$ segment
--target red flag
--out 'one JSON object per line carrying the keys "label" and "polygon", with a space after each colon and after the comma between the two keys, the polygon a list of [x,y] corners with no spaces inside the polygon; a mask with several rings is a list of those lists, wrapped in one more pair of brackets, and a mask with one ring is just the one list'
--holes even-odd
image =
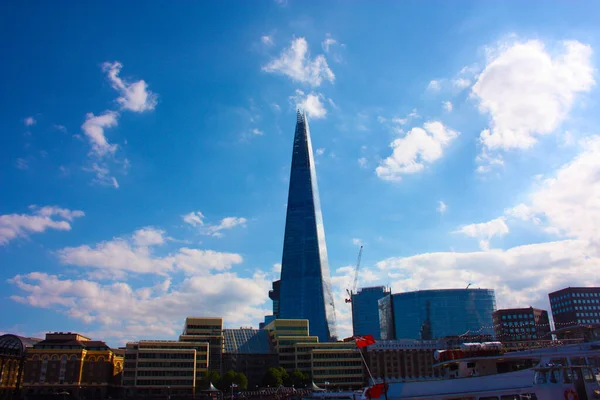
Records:
{"label": "red flag", "polygon": [[366,335],[362,336],[354,336],[354,339],[358,348],[361,348],[366,347],[375,343],[376,342],[373,336],[371,335]]}
{"label": "red flag", "polygon": [[377,399],[381,397],[381,395],[386,388],[384,383],[379,383],[372,386],[372,387],[367,390],[366,395],[369,399]]}

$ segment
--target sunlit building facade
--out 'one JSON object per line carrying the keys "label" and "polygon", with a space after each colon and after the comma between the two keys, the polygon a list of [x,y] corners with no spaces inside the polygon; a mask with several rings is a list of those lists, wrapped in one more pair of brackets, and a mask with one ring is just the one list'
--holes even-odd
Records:
{"label": "sunlit building facade", "polygon": [[310,321],[310,335],[318,336],[320,341],[328,341],[336,338],[335,313],[330,276],[325,238],[314,159],[308,123],[306,116],[298,112],[293,148],[282,259],[281,282],[279,306],[279,319],[306,319]]}
{"label": "sunlit building facade", "polygon": [[496,310],[495,294],[493,290],[487,289],[441,289],[439,290],[425,290],[401,293],[389,295],[379,300],[380,310],[380,317],[383,339],[421,339],[425,327],[432,339],[465,334],[494,336],[492,313]]}
{"label": "sunlit building facade", "polygon": [[369,287],[359,289],[357,293],[353,293],[351,298],[353,330],[353,335],[366,335],[371,334],[376,339],[381,339],[381,334],[378,301],[384,297],[390,294],[390,290],[383,286]]}

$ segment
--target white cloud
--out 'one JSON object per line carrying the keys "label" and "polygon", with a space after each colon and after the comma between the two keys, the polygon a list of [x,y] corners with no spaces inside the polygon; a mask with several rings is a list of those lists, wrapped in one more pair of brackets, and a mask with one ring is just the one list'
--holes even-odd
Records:
{"label": "white cloud", "polygon": [[517,214],[522,216],[528,213],[544,218],[551,232],[556,232],[563,235],[600,243],[600,232],[598,228],[600,221],[600,135],[589,139],[583,143],[583,150],[575,159],[559,168],[554,176],[543,180],[537,185],[529,196],[526,209],[522,208]]}
{"label": "white cloud", "polygon": [[316,150],[316,154],[319,156],[323,155],[325,152],[325,148],[319,148]]}
{"label": "white cloud", "polygon": [[322,43],[323,52],[324,50],[327,54],[329,51],[331,46],[335,45],[337,42],[335,39],[334,40],[328,32],[325,39]]}
{"label": "white cloud", "polygon": [[418,172],[424,169],[426,165],[431,163],[442,157],[444,148],[448,146],[451,141],[457,137],[459,133],[446,127],[440,122],[425,122],[424,129],[416,127],[412,129],[403,137],[395,139],[390,145],[393,150],[393,154],[381,162],[381,163],[376,169],[376,173],[381,179],[393,181],[401,180],[402,174],[409,174]]}
{"label": "white cloud", "polygon": [[452,80],[452,85],[456,88],[460,90],[461,90],[471,85],[471,81],[467,79],[463,78],[459,78]]}
{"label": "white cloud", "polygon": [[325,98],[322,94],[318,93],[310,93],[305,95],[304,91],[297,89],[295,95],[290,97],[290,101],[294,103],[296,108],[303,110],[311,117],[315,119],[325,118],[327,111],[324,106],[323,101]]}
{"label": "white cloud", "polygon": [[96,176],[93,182],[102,185],[107,186],[111,186],[118,190],[119,184],[116,178],[110,175],[110,172],[108,168],[101,166],[94,162],[91,168],[83,168],[84,171],[91,172],[95,172]]}
{"label": "white cloud", "polygon": [[376,263],[384,282],[390,282],[395,293],[412,290],[450,288],[464,288],[469,282],[473,282],[475,287],[495,289],[498,308],[535,306],[547,309],[547,293],[568,286],[597,286],[600,282],[596,267],[600,261],[598,249],[585,241],[573,240],[518,246],[505,250],[494,250],[483,252],[460,253],[450,252],[427,253],[408,257],[394,257]]}
{"label": "white cloud", "polygon": [[438,201],[438,208],[437,206],[436,211],[440,213],[440,214],[444,214],[445,213],[447,209],[447,205],[442,201]]}
{"label": "white cloud", "polygon": [[439,91],[441,88],[441,84],[439,80],[431,80],[428,85],[427,88],[428,90],[433,91]]}
{"label": "white cloud", "polygon": [[205,275],[211,271],[224,271],[243,261],[242,257],[238,254],[195,249],[183,247],[174,253],[162,257],[153,255],[152,247],[164,243],[164,231],[152,228],[143,228],[138,230],[130,237],[122,237],[98,243],[93,247],[86,245],[63,248],[57,252],[60,262],[65,265],[70,265],[95,270],[98,276],[116,278],[124,277],[129,272],[144,274],[166,275],[171,272],[182,271],[188,275]]}
{"label": "white cloud", "polygon": [[590,46],[574,41],[562,42],[563,50],[561,54],[551,55],[540,41],[533,40],[526,42],[518,42],[502,48],[491,58],[472,89],[472,93],[480,102],[480,111],[489,114],[491,119],[491,127],[481,132],[480,139],[484,146],[490,149],[502,149],[529,148],[535,144],[537,135],[549,134],[556,130],[567,117],[577,94],[589,91],[595,83],[591,61],[592,50]]}
{"label": "white cloud", "polygon": [[276,103],[272,103],[271,105],[274,111],[279,112],[281,110],[280,106]]}
{"label": "white cloud", "polygon": [[107,154],[112,154],[117,150],[118,146],[115,144],[111,145],[106,138],[104,134],[105,129],[117,126],[118,122],[117,119],[118,113],[111,111],[106,111],[103,115],[96,116],[92,113],[87,113],[85,121],[81,127],[88,139],[92,147],[92,153],[100,157],[101,157]]}
{"label": "white cloud", "polygon": [[274,264],[273,265],[273,272],[275,272],[277,274],[281,273],[281,269],[282,267],[281,263],[276,263]]}
{"label": "white cloud", "polygon": [[29,169],[29,165],[28,161],[22,158],[17,158],[16,162],[15,160],[15,165],[17,169],[24,170],[25,170]]}
{"label": "white cloud", "polygon": [[112,62],[114,63],[105,62],[102,66],[103,71],[106,72],[113,88],[121,95],[116,99],[123,109],[137,112],[141,112],[153,110],[157,104],[157,95],[148,90],[148,85],[143,79],[129,84],[118,76],[123,65],[119,62]]}
{"label": "white cloud", "polygon": [[367,160],[366,157],[362,157],[357,160],[360,167],[362,168],[366,168],[367,164]]}
{"label": "white cloud", "polygon": [[490,154],[484,147],[480,154],[476,158],[476,163],[480,165],[476,168],[476,172],[482,174],[490,172],[495,166],[504,166],[504,161],[502,155],[495,153]]}
{"label": "white cloud", "polygon": [[324,55],[319,55],[311,60],[308,50],[308,45],[304,37],[293,39],[289,48],[283,50],[278,58],[274,59],[262,68],[264,72],[274,73],[278,73],[286,75],[295,81],[309,84],[312,86],[318,86],[325,80],[333,82],[336,77],[328,65]]}
{"label": "white cloud", "polygon": [[27,117],[26,117],[23,121],[26,127],[32,126],[36,124],[36,120],[31,116]]}
{"label": "white cloud", "polygon": [[361,246],[363,243],[361,239],[359,238],[353,238],[352,241],[353,244],[357,246]]}
{"label": "white cloud", "polygon": [[198,212],[192,212],[183,216],[183,221],[195,227],[199,227],[199,232],[204,235],[208,235],[222,238],[223,234],[221,231],[231,229],[237,226],[245,226],[247,219],[242,217],[224,217],[217,225],[207,224],[204,223],[205,216],[201,212],[197,211]]}
{"label": "white cloud", "polygon": [[448,101],[445,101],[441,104],[443,104],[443,109],[448,112],[452,112],[453,108],[453,106],[452,102]]}
{"label": "white cloud", "polygon": [[499,237],[503,236],[509,232],[509,229],[505,222],[505,217],[500,217],[490,221],[482,223],[477,223],[463,226],[453,233],[461,233],[480,240],[480,248],[485,251],[489,250],[490,240],[494,237],[498,236]]}
{"label": "white cloud", "polygon": [[265,35],[261,37],[261,42],[264,44],[268,46],[270,46],[274,45],[274,42],[272,36],[266,35]]}
{"label": "white cloud", "polygon": [[199,211],[195,212],[191,212],[183,216],[183,221],[193,226],[203,226],[204,224],[204,215]]}
{"label": "white cloud", "polygon": [[42,233],[49,229],[62,230],[69,231],[71,228],[70,222],[75,218],[84,216],[84,212],[77,210],[70,210],[52,206],[48,206],[40,208],[31,205],[32,214],[10,214],[0,215],[0,245],[5,245],[15,238],[20,237],[26,238],[29,234],[36,233]]}
{"label": "white cloud", "polygon": [[223,317],[227,323],[236,326],[256,325],[268,311],[260,307],[268,300],[267,295],[270,283],[264,274],[256,274],[245,279],[229,272],[220,272],[205,276],[191,276],[174,285],[169,278],[155,285],[135,289],[126,282],[116,282],[104,284],[90,280],[70,279],[40,272],[33,272],[13,277],[10,281],[23,294],[10,297],[15,301],[35,307],[50,309],[63,314],[73,319],[89,324],[91,332],[85,332],[92,337],[99,337],[119,343],[132,340],[165,338],[172,339],[181,333],[179,328],[187,316],[198,315],[198,310],[202,310],[202,316]]}
{"label": "white cloud", "polygon": [[165,242],[164,231],[159,229],[156,229],[152,227],[146,227],[135,231],[133,237],[133,242],[138,246],[150,246],[163,244]]}
{"label": "white cloud", "polygon": [[251,130],[252,134],[257,136],[261,136],[264,135],[264,132],[257,128],[255,128]]}

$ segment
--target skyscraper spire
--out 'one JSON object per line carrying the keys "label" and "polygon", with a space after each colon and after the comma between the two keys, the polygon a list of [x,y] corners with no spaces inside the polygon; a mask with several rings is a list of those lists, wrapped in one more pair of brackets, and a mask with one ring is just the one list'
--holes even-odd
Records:
{"label": "skyscraper spire", "polygon": [[320,202],[309,127],[306,115],[298,110],[293,149],[282,261],[280,303],[280,319],[309,319],[310,334],[319,337],[319,341],[328,341],[336,338],[335,313]]}

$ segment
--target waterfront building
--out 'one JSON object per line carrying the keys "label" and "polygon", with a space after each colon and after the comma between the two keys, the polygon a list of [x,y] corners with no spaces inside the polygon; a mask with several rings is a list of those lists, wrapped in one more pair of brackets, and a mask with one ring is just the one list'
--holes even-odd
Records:
{"label": "waterfront building", "polygon": [[556,335],[560,339],[575,339],[596,340],[600,339],[600,287],[568,287],[548,294],[549,297]]}
{"label": "waterfront building", "polygon": [[238,372],[244,373],[248,380],[248,388],[253,388],[262,384],[262,380],[268,369],[272,367],[279,367],[278,355],[272,345],[270,339],[268,331],[263,329],[240,328],[238,329],[224,329],[223,372],[231,370]]}
{"label": "waterfront building", "polygon": [[269,291],[269,297],[272,301],[273,316],[276,319],[280,318],[280,307],[281,285],[281,280],[277,280],[272,283],[272,290]]}
{"label": "waterfront building", "polygon": [[223,318],[217,318],[187,317],[185,323],[182,335],[178,339],[183,342],[204,342],[208,343],[210,348],[209,357],[209,370],[223,373],[221,364],[222,362],[223,340]]}
{"label": "waterfront building", "polygon": [[375,379],[397,379],[407,379],[407,380],[419,378],[434,377],[434,373],[433,366],[436,362],[434,358],[434,351],[448,348],[447,343],[443,340],[425,340],[401,339],[399,340],[381,340],[372,345],[367,348],[366,359],[371,373]]}
{"label": "waterfront building", "polygon": [[28,351],[37,343],[43,339],[30,338],[9,334],[0,335],[0,399],[13,393],[19,393],[22,385],[24,368]]}
{"label": "waterfront building", "polygon": [[272,345],[278,355],[279,365],[291,373],[296,367],[296,359],[294,347],[297,343],[305,342],[312,343],[318,343],[320,339],[316,336],[309,336],[309,321],[305,319],[303,320],[287,320],[277,319],[268,324],[263,328],[267,331]]}
{"label": "waterfront building", "polygon": [[143,340],[143,341],[127,343],[124,353],[125,357],[123,377],[122,381],[125,397],[152,396],[195,396],[198,382],[206,375],[209,367],[209,342],[203,342],[160,340]]}
{"label": "waterfront building", "polygon": [[528,308],[520,308],[504,309],[498,310],[493,313],[493,320],[496,339],[502,342],[504,346],[509,348],[516,347],[525,347],[536,346],[540,340],[551,340],[551,329],[549,321],[548,311],[530,307]]}
{"label": "waterfront building", "polygon": [[379,301],[380,322],[382,339],[388,340],[397,339],[422,339],[422,333],[427,332],[427,336],[432,339],[465,334],[494,335],[492,315],[496,308],[494,291],[487,289],[439,289],[437,290],[425,290],[387,295]]}
{"label": "waterfront building", "polygon": [[279,319],[306,319],[310,321],[311,334],[319,337],[320,341],[336,340],[335,313],[323,222],[313,153],[307,116],[298,112],[293,147],[282,258],[281,283],[279,305]]}
{"label": "waterfront building", "polygon": [[381,335],[379,313],[379,306],[378,301],[382,298],[390,294],[390,290],[383,286],[372,287],[360,288],[357,293],[352,293],[351,299],[353,330],[353,335],[359,335],[359,336],[371,334],[377,340],[381,339]]}
{"label": "waterfront building", "polygon": [[101,399],[119,396],[123,366],[123,355],[120,351],[111,349],[105,342],[93,340],[80,334],[68,332],[56,332],[46,334],[45,339],[34,344],[28,349],[23,376],[23,391],[25,395],[51,394],[59,392],[68,392],[81,398],[92,399]]}

